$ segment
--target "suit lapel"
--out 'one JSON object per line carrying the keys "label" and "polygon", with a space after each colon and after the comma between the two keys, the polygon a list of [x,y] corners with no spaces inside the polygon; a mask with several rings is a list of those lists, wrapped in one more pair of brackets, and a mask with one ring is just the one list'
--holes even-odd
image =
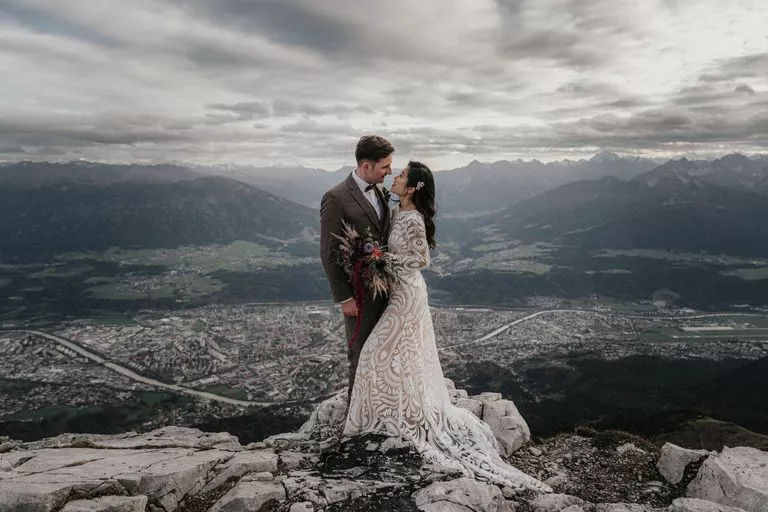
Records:
{"label": "suit lapel", "polygon": [[347,179],[347,184],[352,196],[366,213],[370,219],[372,223],[377,229],[381,229],[381,221],[378,217],[373,207],[358,186],[351,174]]}

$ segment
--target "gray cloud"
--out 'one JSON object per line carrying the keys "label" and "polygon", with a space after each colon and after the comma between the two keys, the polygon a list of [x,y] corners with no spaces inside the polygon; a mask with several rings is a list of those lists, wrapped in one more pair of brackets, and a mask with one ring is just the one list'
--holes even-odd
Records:
{"label": "gray cloud", "polygon": [[256,32],[264,34],[277,43],[308,47],[333,54],[353,51],[359,41],[364,39],[365,27],[346,23],[327,8],[328,2],[302,2],[294,0],[220,0],[214,3],[203,0],[176,2],[190,11],[209,20],[215,24],[240,31],[247,34]]}
{"label": "gray cloud", "polygon": [[117,41],[96,28],[62,19],[49,12],[37,9],[29,5],[11,2],[0,2],[0,18],[28,28],[32,30],[85,41],[101,45],[112,46],[120,45]]}
{"label": "gray cloud", "polygon": [[735,89],[734,91],[738,93],[746,93],[751,95],[755,95],[756,93],[754,89],[748,85],[746,84],[739,84]]}
{"label": "gray cloud", "polygon": [[747,78],[763,77],[765,73],[764,70],[768,68],[768,52],[754,54],[725,59],[716,65],[710,70],[702,74],[699,78],[702,82],[718,82],[729,81]]}
{"label": "gray cloud", "polygon": [[[0,85],[0,130],[2,159],[30,158],[259,163],[289,162],[334,168],[349,162],[358,135],[375,131],[394,140],[398,158],[430,158],[441,166],[455,166],[479,156],[490,159],[577,156],[604,148],[653,155],[716,148],[754,150],[765,147],[768,104],[768,61],[762,28],[753,22],[766,12],[760,5],[738,2],[726,13],[700,8],[697,2],[602,0],[593,1],[455,0],[392,1],[224,0],[213,3],[201,0],[137,0],[133,2],[77,0],[0,0],[0,61],[9,69]],[[702,47],[701,40],[712,41],[711,49]],[[730,31],[716,29],[728,23]]]}
{"label": "gray cloud", "polygon": [[218,104],[209,105],[205,108],[216,110],[235,113],[237,115],[231,120],[235,121],[260,119],[270,117],[272,114],[272,109],[268,104],[261,102],[241,102],[230,105]]}

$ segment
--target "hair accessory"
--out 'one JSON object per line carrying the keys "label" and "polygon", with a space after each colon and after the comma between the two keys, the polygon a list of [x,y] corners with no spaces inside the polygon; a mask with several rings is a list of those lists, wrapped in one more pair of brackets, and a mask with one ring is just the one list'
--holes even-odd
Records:
{"label": "hair accessory", "polygon": [[416,190],[419,190],[425,186],[425,185],[424,181],[419,181],[416,186]]}

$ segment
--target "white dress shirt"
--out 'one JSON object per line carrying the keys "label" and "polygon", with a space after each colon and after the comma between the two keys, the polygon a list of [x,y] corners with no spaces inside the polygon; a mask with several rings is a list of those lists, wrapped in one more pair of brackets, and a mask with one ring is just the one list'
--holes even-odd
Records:
{"label": "white dress shirt", "polygon": [[379,219],[381,219],[383,210],[382,206],[376,193],[374,189],[371,189],[366,192],[365,188],[366,189],[370,184],[360,178],[355,169],[352,173],[353,178],[359,187],[361,191],[366,198],[373,207]]}

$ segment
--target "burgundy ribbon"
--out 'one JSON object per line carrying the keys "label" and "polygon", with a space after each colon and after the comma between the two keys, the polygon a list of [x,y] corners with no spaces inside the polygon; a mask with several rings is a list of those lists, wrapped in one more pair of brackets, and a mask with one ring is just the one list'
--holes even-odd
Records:
{"label": "burgundy ribbon", "polygon": [[355,292],[355,300],[357,308],[357,315],[355,327],[353,334],[348,343],[348,348],[351,348],[354,344],[359,334],[361,327],[364,303],[364,292],[363,283],[361,276],[363,261],[359,260],[354,264],[352,279]]}

